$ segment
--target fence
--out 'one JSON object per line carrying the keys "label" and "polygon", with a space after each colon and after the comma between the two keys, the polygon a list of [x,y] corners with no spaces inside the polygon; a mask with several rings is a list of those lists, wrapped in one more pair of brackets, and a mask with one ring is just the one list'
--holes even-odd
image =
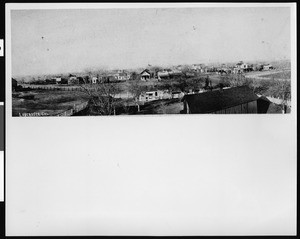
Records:
{"label": "fence", "polygon": [[21,85],[23,88],[39,90],[53,90],[70,91],[84,91],[84,88],[83,88],[79,86],[71,86],[67,87],[61,86],[52,86],[46,85],[48,86],[38,85],[33,85],[21,84]]}
{"label": "fence", "polygon": [[72,109],[70,109],[60,113],[57,115],[55,116],[71,116],[76,113],[84,109],[88,106],[88,101],[82,103],[81,104],[75,105],[74,104],[74,108]]}

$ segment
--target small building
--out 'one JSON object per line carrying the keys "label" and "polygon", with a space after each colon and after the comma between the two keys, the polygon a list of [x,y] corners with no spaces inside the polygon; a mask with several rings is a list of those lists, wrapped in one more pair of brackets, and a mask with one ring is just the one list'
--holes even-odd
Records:
{"label": "small building", "polygon": [[266,64],[268,65],[263,65],[263,70],[271,70],[275,68],[270,64]]}
{"label": "small building", "polygon": [[245,72],[249,72],[253,70],[253,65],[248,64],[241,61],[239,62],[235,65],[235,66],[233,70],[233,73],[237,74]]}
{"label": "small building", "polygon": [[171,92],[171,98],[174,99],[182,98],[184,95],[184,93],[180,91],[175,91]]}
{"label": "small building", "polygon": [[209,113],[218,114],[246,114],[267,113],[268,108],[270,103],[263,98],[257,96],[249,87],[245,86],[236,87],[227,89],[210,91],[198,94],[185,95],[182,99],[184,110],[180,113],[189,114],[205,114]]}
{"label": "small building", "polygon": [[151,74],[149,70],[147,69],[143,70],[140,74],[141,80],[144,81],[150,80],[151,76]]}
{"label": "small building", "polygon": [[236,68],[244,69],[248,68],[248,64],[247,64],[242,61],[241,61],[236,64]]}
{"label": "small building", "polygon": [[143,102],[147,102],[156,100],[163,99],[164,97],[164,91],[163,91],[157,90],[159,91],[151,91],[142,93],[139,97],[139,101]]}
{"label": "small building", "polygon": [[94,77],[91,78],[91,83],[93,84],[97,84],[98,82],[98,78],[94,76]]}
{"label": "small building", "polygon": [[194,64],[191,66],[191,70],[199,71],[204,68],[204,64]]}
{"label": "small building", "polygon": [[130,79],[130,75],[125,72],[120,72],[116,74],[116,77],[118,81],[126,81]]}
{"label": "small building", "polygon": [[77,75],[74,75],[70,74],[68,80],[68,84],[79,84],[79,81],[77,77],[75,76]]}
{"label": "small building", "polygon": [[62,80],[62,78],[60,77],[56,77],[55,79],[54,77],[55,81],[56,84],[60,84]]}

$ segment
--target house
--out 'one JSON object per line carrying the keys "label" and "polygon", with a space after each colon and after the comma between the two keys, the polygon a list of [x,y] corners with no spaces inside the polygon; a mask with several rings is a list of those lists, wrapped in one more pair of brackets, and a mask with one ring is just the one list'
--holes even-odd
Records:
{"label": "house", "polygon": [[247,64],[242,61],[241,61],[236,64],[236,68],[244,69],[248,68],[248,64]]}
{"label": "house", "polygon": [[174,91],[172,92],[171,93],[171,97],[172,99],[176,98],[177,99],[178,98],[182,98],[184,95],[184,93],[180,91]]}
{"label": "house", "polygon": [[202,64],[194,64],[191,66],[191,70],[199,71],[204,68],[204,65]]}
{"label": "house", "polygon": [[126,81],[130,79],[130,75],[125,72],[120,72],[116,74],[116,77],[118,81]]}
{"label": "house", "polygon": [[75,76],[77,75],[74,75],[70,74],[68,80],[68,84],[79,84],[79,81],[77,77]]}
{"label": "house", "polygon": [[91,83],[94,84],[98,83],[98,78],[94,76],[93,78],[92,76]]}
{"label": "house", "polygon": [[270,103],[263,98],[257,96],[249,87],[245,86],[242,86],[219,90],[210,91],[198,94],[185,95],[182,99],[184,110],[180,113],[191,114],[203,114],[207,113],[220,114],[233,114],[266,113]]}
{"label": "house", "polygon": [[243,69],[239,68],[240,67],[236,67],[233,69],[233,73],[236,74],[240,74],[244,72]]}
{"label": "house", "polygon": [[237,74],[245,72],[253,71],[253,65],[247,64],[241,61],[240,62],[236,64],[233,70],[233,73]]}
{"label": "house", "polygon": [[62,79],[61,77],[55,77],[57,78],[53,78],[55,79],[55,83],[57,84],[61,83]]}
{"label": "house", "polygon": [[151,74],[149,70],[147,69],[143,70],[140,74],[140,76],[142,81],[146,81],[150,79],[151,78]]}
{"label": "house", "polygon": [[275,68],[270,64],[266,64],[268,65],[263,65],[263,70],[271,70]]}
{"label": "house", "polygon": [[146,102],[156,100],[163,99],[164,97],[164,91],[163,91],[157,90],[159,91],[151,91],[142,93],[139,97],[139,101],[144,102]]}

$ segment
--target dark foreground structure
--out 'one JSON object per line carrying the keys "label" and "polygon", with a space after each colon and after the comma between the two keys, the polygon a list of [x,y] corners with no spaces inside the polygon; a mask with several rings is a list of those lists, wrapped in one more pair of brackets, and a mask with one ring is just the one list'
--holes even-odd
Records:
{"label": "dark foreground structure", "polygon": [[233,88],[216,90],[203,93],[190,95],[186,95],[181,99],[184,104],[184,110],[180,113],[187,114],[203,114],[207,113],[220,114],[246,114],[267,113],[269,106],[271,102],[267,98],[263,97],[258,97],[249,87],[245,86],[242,86]]}

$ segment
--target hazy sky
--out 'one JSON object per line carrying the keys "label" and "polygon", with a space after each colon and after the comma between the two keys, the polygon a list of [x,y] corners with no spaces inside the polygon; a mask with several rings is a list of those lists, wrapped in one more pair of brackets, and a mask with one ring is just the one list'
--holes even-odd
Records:
{"label": "hazy sky", "polygon": [[143,67],[149,65],[164,65],[218,62],[227,62],[243,60],[267,60],[290,59],[290,8],[245,8],[238,8],[197,8],[109,9],[41,10],[11,10],[12,63],[12,76],[32,74],[65,73],[80,71],[90,67],[126,68]]}

